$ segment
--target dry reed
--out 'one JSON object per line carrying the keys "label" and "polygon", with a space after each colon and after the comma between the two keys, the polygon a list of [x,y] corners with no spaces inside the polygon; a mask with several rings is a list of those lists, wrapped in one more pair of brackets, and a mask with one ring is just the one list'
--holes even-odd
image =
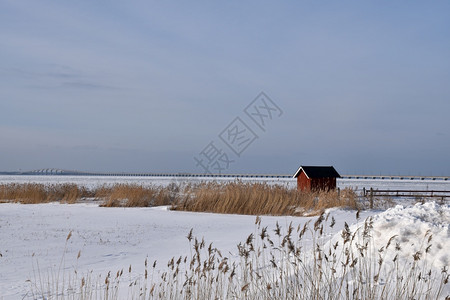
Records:
{"label": "dry reed", "polygon": [[222,184],[214,182],[202,183],[185,190],[183,197],[180,197],[173,207],[174,210],[181,210],[203,212],[256,215],[289,215],[318,214],[326,208],[335,207],[341,207],[357,209],[357,197],[353,190],[347,189],[340,192],[336,190],[330,191],[306,192],[299,191],[280,185],[271,185],[264,183],[244,183],[238,181]]}
{"label": "dry reed", "polygon": [[153,206],[170,205],[175,201],[176,193],[172,191],[170,187],[146,187],[137,185],[119,184],[109,187],[103,187],[97,190],[95,194],[97,198],[105,199],[105,203],[101,206],[110,207],[115,207],[119,206],[124,207],[144,207]]}
{"label": "dry reed", "polygon": [[64,184],[60,185],[56,184],[46,185],[33,183],[19,184],[12,183],[14,184],[0,184],[0,199],[5,200],[26,204],[31,204],[46,203],[56,201],[67,203],[76,203],[79,199],[92,196],[92,193],[84,187],[81,187],[74,184]]}
{"label": "dry reed", "polygon": [[13,202],[25,204],[35,204],[52,202],[71,203],[75,203],[84,199],[92,199],[104,201],[102,206],[109,207],[123,206],[128,207],[140,207],[166,205],[172,204],[177,196],[178,191],[176,186],[170,185],[167,187],[146,187],[138,185],[122,184],[118,184],[110,186],[102,186],[92,189],[74,184],[43,184],[31,183],[19,184],[13,183],[11,184],[0,184],[0,202]]}
{"label": "dry reed", "polygon": [[208,182],[182,185],[172,184],[165,187],[159,186],[147,186],[128,184],[105,185],[91,189],[73,184],[52,184],[48,185],[32,183],[20,184],[0,184],[0,200],[29,204],[46,203],[56,201],[67,203],[75,203],[83,199],[93,199],[103,201],[102,207],[142,207],[166,205],[171,205],[173,209],[190,211],[237,214],[258,215],[311,215],[318,214],[325,209],[332,207],[358,208],[357,196],[353,190],[349,189],[338,191],[301,192],[281,185],[270,185],[266,183],[244,183],[240,181],[226,183]]}

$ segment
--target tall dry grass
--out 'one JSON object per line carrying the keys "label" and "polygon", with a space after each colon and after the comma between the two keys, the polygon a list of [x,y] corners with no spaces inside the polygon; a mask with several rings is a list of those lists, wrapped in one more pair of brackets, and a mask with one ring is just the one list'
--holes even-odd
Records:
{"label": "tall dry grass", "polygon": [[143,207],[167,205],[173,204],[177,196],[177,192],[173,190],[173,186],[165,187],[146,187],[138,185],[120,184],[109,187],[102,187],[96,190],[95,193],[96,198],[105,199],[103,206],[108,207]]}
{"label": "tall dry grass", "polygon": [[317,214],[327,208],[334,207],[358,208],[357,197],[354,191],[350,189],[346,189],[340,192],[336,190],[332,191],[306,192],[299,191],[280,185],[270,185],[266,183],[244,183],[237,181],[228,183],[221,184],[214,182],[202,183],[185,189],[184,194],[180,197],[173,207],[174,210],[180,210],[202,212],[256,215],[294,215]]}
{"label": "tall dry grass", "polygon": [[138,185],[122,184],[118,184],[111,186],[102,186],[92,189],[74,184],[41,184],[33,183],[17,184],[14,183],[10,184],[0,184],[0,202],[13,202],[25,204],[33,204],[53,202],[74,203],[84,199],[98,200],[103,201],[102,206],[109,207],[121,206],[130,207],[140,207],[164,205],[169,205],[173,203],[177,196],[177,189],[172,185],[165,187],[146,187]]}
{"label": "tall dry grass", "polygon": [[57,201],[65,203],[73,203],[85,199],[102,201],[101,207],[144,207],[166,205],[171,205],[173,210],[236,214],[259,215],[311,215],[318,214],[326,208],[337,207],[342,207],[354,209],[359,209],[358,197],[352,189],[346,189],[342,191],[302,192],[285,186],[262,183],[244,183],[240,181],[226,183],[208,182],[182,185],[172,184],[168,186],[147,186],[128,184],[105,185],[91,189],[73,184],[53,184],[49,185],[31,183],[21,184],[0,184],[0,201],[9,201],[27,204],[47,203]]}
{"label": "tall dry grass", "polygon": [[26,204],[48,203],[49,202],[58,201],[66,203],[74,203],[82,198],[92,197],[93,193],[86,188],[78,186],[74,184],[54,184],[48,185],[32,183],[18,184],[13,183],[11,184],[0,184],[0,199],[5,201],[6,200]]}

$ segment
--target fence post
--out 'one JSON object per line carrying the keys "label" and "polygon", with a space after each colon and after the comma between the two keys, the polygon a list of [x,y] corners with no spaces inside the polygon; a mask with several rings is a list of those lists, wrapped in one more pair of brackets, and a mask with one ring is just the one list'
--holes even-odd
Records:
{"label": "fence post", "polygon": [[370,195],[369,199],[370,203],[370,209],[373,209],[373,188],[370,188]]}

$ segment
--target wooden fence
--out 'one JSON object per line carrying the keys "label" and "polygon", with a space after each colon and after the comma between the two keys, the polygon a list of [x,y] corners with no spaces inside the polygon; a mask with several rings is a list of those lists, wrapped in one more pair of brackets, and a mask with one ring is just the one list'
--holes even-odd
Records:
{"label": "wooden fence", "polygon": [[387,189],[383,190],[370,188],[370,189],[363,188],[362,196],[369,199],[371,208],[373,208],[373,201],[374,197],[391,197],[400,198],[398,197],[419,199],[432,198],[437,199],[443,202],[450,199],[450,191],[440,190],[397,190]]}

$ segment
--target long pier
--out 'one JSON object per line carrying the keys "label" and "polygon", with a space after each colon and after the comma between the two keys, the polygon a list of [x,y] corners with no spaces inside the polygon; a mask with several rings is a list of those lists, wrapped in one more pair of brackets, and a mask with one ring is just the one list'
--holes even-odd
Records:
{"label": "long pier", "polygon": [[347,179],[379,179],[383,180],[387,179],[394,180],[443,180],[445,181],[450,180],[450,177],[446,176],[416,176],[394,175],[344,175],[340,178]]}
{"label": "long pier", "polygon": [[[0,172],[0,175],[44,175],[77,176],[99,176],[132,177],[174,177],[191,178],[195,177],[214,178],[220,177],[225,178],[286,178],[284,179],[292,178],[292,175],[284,174],[239,174],[235,173],[225,174],[212,174],[190,173],[137,173],[89,172],[54,169],[41,169],[39,170],[20,172]],[[340,179],[353,179],[358,180],[362,179],[371,180],[410,180],[421,181],[425,180],[440,181],[450,181],[450,176],[432,176],[388,175],[342,175]]]}

